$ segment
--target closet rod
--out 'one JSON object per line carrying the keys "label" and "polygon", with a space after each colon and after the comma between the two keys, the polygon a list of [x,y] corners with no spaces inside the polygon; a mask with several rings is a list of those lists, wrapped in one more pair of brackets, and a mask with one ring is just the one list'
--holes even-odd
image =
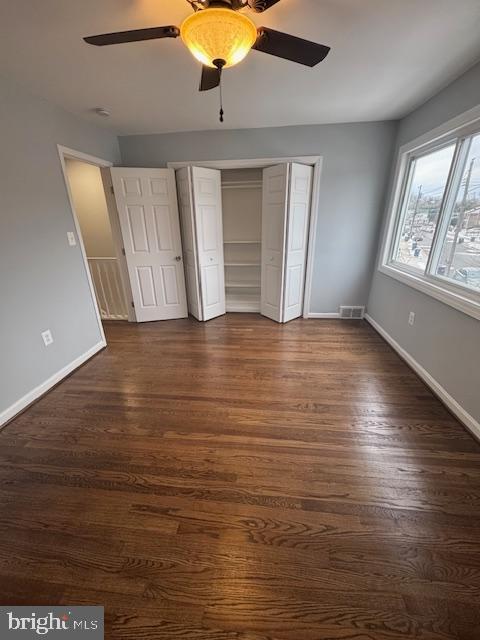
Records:
{"label": "closet rod", "polygon": [[224,240],[224,244],[251,244],[255,245],[257,244],[261,244],[261,240]]}
{"label": "closet rod", "polygon": [[226,262],[223,264],[227,267],[260,267],[262,263],[258,262],[254,262],[234,263]]}
{"label": "closet rod", "polygon": [[253,282],[226,282],[225,285],[226,288],[239,288],[256,289],[260,289],[261,285],[257,283]]}
{"label": "closet rod", "polygon": [[251,180],[253,181],[240,181],[236,182],[226,181],[222,183],[222,189],[241,189],[258,188],[262,188],[264,182],[260,181]]}

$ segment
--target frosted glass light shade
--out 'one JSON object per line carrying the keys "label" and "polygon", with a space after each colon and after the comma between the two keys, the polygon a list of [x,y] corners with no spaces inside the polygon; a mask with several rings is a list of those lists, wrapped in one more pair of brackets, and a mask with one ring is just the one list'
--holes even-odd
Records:
{"label": "frosted glass light shade", "polygon": [[215,67],[213,61],[218,59],[225,60],[225,68],[233,66],[244,59],[257,39],[257,30],[255,25],[247,16],[226,8],[211,8],[198,11],[186,18],[181,27],[181,38],[196,59],[206,66]]}

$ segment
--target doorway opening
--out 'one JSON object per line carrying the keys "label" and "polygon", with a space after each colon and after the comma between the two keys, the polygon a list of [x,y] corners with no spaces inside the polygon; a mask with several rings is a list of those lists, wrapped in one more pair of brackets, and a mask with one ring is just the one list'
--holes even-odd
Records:
{"label": "doorway opening", "polygon": [[[229,160],[187,161],[168,162],[167,166],[176,171],[185,255],[185,267],[189,313],[200,320],[207,320],[220,313],[205,314],[205,304],[198,310],[193,302],[206,295],[213,300],[223,298],[224,312],[258,312],[279,322],[285,322],[298,316],[311,317],[310,310],[319,204],[322,155]],[[195,263],[202,263],[201,251],[196,254],[195,249],[207,235],[204,222],[207,216],[202,213],[196,203],[204,204],[206,190],[200,171],[209,171],[217,173],[217,181],[220,185],[220,233],[223,237],[223,247],[217,251],[224,265],[224,276],[212,277],[214,264],[208,264],[210,277],[202,277],[202,268],[195,270]],[[215,256],[210,255],[208,259],[215,262]],[[278,213],[283,208],[283,216]]]}
{"label": "doorway opening", "polygon": [[206,321],[229,312],[257,312],[277,322],[283,323],[308,314],[309,279],[316,217],[312,212],[318,190],[319,163],[284,162],[277,164],[262,160],[262,164],[231,167],[223,163],[217,168],[189,165],[177,169],[176,173],[184,250],[188,308],[189,312],[200,321]]}
{"label": "doorway opening", "polygon": [[100,169],[96,166],[77,159],[66,158],[65,163],[67,177],[77,218],[81,232],[87,260],[102,320],[128,320],[126,297],[123,289],[113,236],[109,218],[106,199]]}
{"label": "doorway opening", "polygon": [[128,306],[118,258],[118,247],[112,229],[102,173],[102,167],[110,166],[106,162],[75,152],[59,148],[65,180],[72,208],[79,243],[81,247],[98,316],[100,321],[111,320],[128,320]]}
{"label": "doorway opening", "polygon": [[226,312],[250,312],[261,313],[261,259],[262,237],[262,188],[263,174],[260,168],[246,169],[226,169],[221,172],[225,282]]}

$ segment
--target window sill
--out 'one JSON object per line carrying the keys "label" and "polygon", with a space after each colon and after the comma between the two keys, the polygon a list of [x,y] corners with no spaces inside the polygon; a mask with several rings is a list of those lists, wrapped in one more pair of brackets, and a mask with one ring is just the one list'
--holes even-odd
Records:
{"label": "window sill", "polygon": [[388,264],[384,264],[379,267],[380,272],[399,281],[456,309],[480,321],[480,303],[469,297],[439,284],[433,280],[428,280],[423,277],[419,277]]}

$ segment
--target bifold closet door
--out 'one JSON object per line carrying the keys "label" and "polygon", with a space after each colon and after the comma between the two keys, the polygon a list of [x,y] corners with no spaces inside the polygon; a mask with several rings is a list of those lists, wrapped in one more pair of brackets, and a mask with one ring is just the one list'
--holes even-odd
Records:
{"label": "bifold closet door", "polygon": [[[177,174],[179,196],[182,213],[182,223],[185,245],[189,247],[190,255],[187,263],[192,266],[191,276],[187,276],[187,283],[190,279],[189,290],[189,299],[194,301],[189,310],[197,319],[206,321],[226,313],[223,237],[221,186],[221,171],[197,167],[189,167]],[[199,301],[197,314],[195,312],[195,303]],[[196,274],[192,272],[194,264]]]}
{"label": "bifold closet door", "polygon": [[186,167],[176,171],[176,176],[177,188],[182,234],[182,241],[184,253],[184,264],[187,294],[188,310],[197,320],[203,321],[203,312],[200,285],[200,278],[196,237],[195,220],[193,202],[191,171],[191,167]]}
{"label": "bifold closet door", "polygon": [[262,219],[261,285],[261,314],[278,322],[283,322],[284,263],[285,255],[285,244],[288,198],[289,164],[284,164],[263,169]]}
{"label": "bifold closet door", "polygon": [[287,212],[285,264],[283,307],[283,323],[302,316],[308,248],[308,236],[310,217],[311,195],[313,172],[313,167],[292,162],[289,173],[289,192]]}
{"label": "bifold closet door", "polygon": [[196,226],[196,233],[201,295],[202,302],[203,320],[208,320],[226,313],[223,238],[222,203],[221,190],[221,174],[219,170],[195,167],[191,167],[193,192],[194,214]]}
{"label": "bifold closet door", "polygon": [[161,169],[112,168],[111,173],[114,194],[120,225],[137,322],[182,318],[188,316],[184,273],[182,261],[182,247],[174,170]]}
{"label": "bifold closet door", "polygon": [[308,241],[311,191],[313,168],[305,165],[291,163],[266,168],[263,173],[262,234],[262,263],[261,314],[280,323],[287,322],[302,315]]}

